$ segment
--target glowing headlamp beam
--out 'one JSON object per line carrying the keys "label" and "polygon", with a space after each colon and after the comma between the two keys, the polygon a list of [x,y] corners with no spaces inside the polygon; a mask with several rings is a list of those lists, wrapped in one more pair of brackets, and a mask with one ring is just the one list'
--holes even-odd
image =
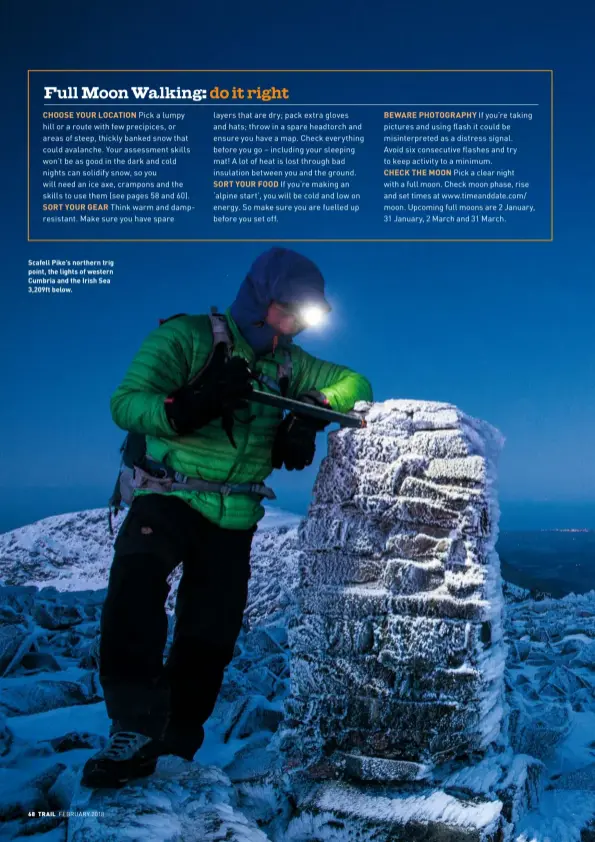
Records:
{"label": "glowing headlamp beam", "polygon": [[325,310],[321,307],[317,305],[306,305],[299,309],[299,316],[302,322],[309,327],[315,327],[321,324],[324,320],[326,316]]}

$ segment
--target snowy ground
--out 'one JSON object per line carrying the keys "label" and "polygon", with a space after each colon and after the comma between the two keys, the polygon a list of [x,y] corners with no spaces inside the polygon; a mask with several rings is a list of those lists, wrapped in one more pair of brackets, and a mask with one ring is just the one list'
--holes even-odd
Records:
{"label": "snowy ground", "polygon": [[[562,599],[526,599],[508,604],[508,636],[511,643],[507,674],[508,697],[511,708],[510,735],[514,749],[539,757],[545,764],[549,780],[536,810],[523,817],[516,830],[518,842],[569,842],[582,839],[581,830],[595,815],[595,590],[583,595],[570,594]],[[510,597],[515,589],[506,586]]]}
{"label": "snowy ground", "polygon": [[[156,777],[119,793],[92,795],[77,785],[79,768],[106,738],[108,727],[96,669],[98,619],[111,558],[111,542],[103,510],[50,518],[0,537],[0,647],[0,839],[34,839],[58,842],[79,840],[219,840],[311,842],[349,837],[305,821],[288,824],[292,809],[276,769],[279,762],[273,740],[289,685],[286,629],[288,605],[295,582],[296,516],[265,521],[255,539],[249,605],[239,643],[205,741],[193,764],[163,758]],[[509,842],[584,842],[592,837],[580,833],[595,815],[595,592],[558,600],[536,599],[514,587],[507,587],[507,633],[509,645],[507,684],[511,743],[516,752],[532,755],[545,763],[544,785],[536,807],[519,818]],[[112,824],[73,817],[68,825],[57,813],[72,806],[79,810],[104,811]],[[460,773],[449,782],[455,790],[472,790],[479,785]],[[489,777],[488,763],[481,773]]]}

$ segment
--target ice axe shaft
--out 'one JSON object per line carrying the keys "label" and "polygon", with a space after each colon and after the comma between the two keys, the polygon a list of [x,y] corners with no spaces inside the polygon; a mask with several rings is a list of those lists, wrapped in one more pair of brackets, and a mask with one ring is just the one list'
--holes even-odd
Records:
{"label": "ice axe shaft", "polygon": [[357,428],[365,428],[366,420],[355,415],[346,414],[322,407],[258,390],[252,390],[249,400],[262,404],[294,412],[297,414],[308,415],[325,420],[329,423],[335,422],[344,427]]}

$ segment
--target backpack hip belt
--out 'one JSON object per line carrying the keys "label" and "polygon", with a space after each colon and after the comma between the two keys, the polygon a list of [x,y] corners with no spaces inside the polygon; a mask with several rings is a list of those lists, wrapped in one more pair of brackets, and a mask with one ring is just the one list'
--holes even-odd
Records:
{"label": "backpack hip belt", "polygon": [[130,485],[135,490],[147,489],[159,493],[170,493],[174,491],[193,491],[217,493],[225,497],[234,494],[251,494],[272,500],[277,499],[274,491],[263,483],[221,483],[188,477],[178,472],[171,473],[163,465],[146,460],[148,471],[136,466],[132,469],[123,468],[132,475]]}

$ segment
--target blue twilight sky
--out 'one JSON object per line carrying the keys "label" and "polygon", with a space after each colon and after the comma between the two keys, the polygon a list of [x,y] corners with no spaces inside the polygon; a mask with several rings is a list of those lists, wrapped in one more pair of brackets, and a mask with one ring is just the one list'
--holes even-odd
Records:
{"label": "blue twilight sky", "polygon": [[[182,311],[203,313],[212,303],[227,307],[254,257],[270,245],[262,243],[110,244],[26,243],[26,68],[35,68],[453,68],[553,68],[555,72],[555,239],[553,243],[306,243],[295,245],[321,266],[335,310],[326,335],[303,340],[308,351],[361,370],[372,379],[376,398],[405,397],[449,401],[499,427],[508,441],[500,464],[504,525],[595,525],[595,410],[593,341],[595,229],[593,159],[594,144],[592,33],[595,23],[593,8],[584,3],[391,3],[387,2],[213,3],[128,3],[24,5],[8,0],[1,11],[6,40],[1,54],[3,110],[0,157],[2,172],[2,297],[3,399],[1,417],[0,530],[55,512],[103,504],[113,484],[122,433],[110,422],[109,398],[142,339],[161,317]],[[27,296],[26,260],[39,257],[116,258],[118,272],[111,288],[64,296]],[[296,475],[273,475],[282,506],[304,511],[315,469]]]}

